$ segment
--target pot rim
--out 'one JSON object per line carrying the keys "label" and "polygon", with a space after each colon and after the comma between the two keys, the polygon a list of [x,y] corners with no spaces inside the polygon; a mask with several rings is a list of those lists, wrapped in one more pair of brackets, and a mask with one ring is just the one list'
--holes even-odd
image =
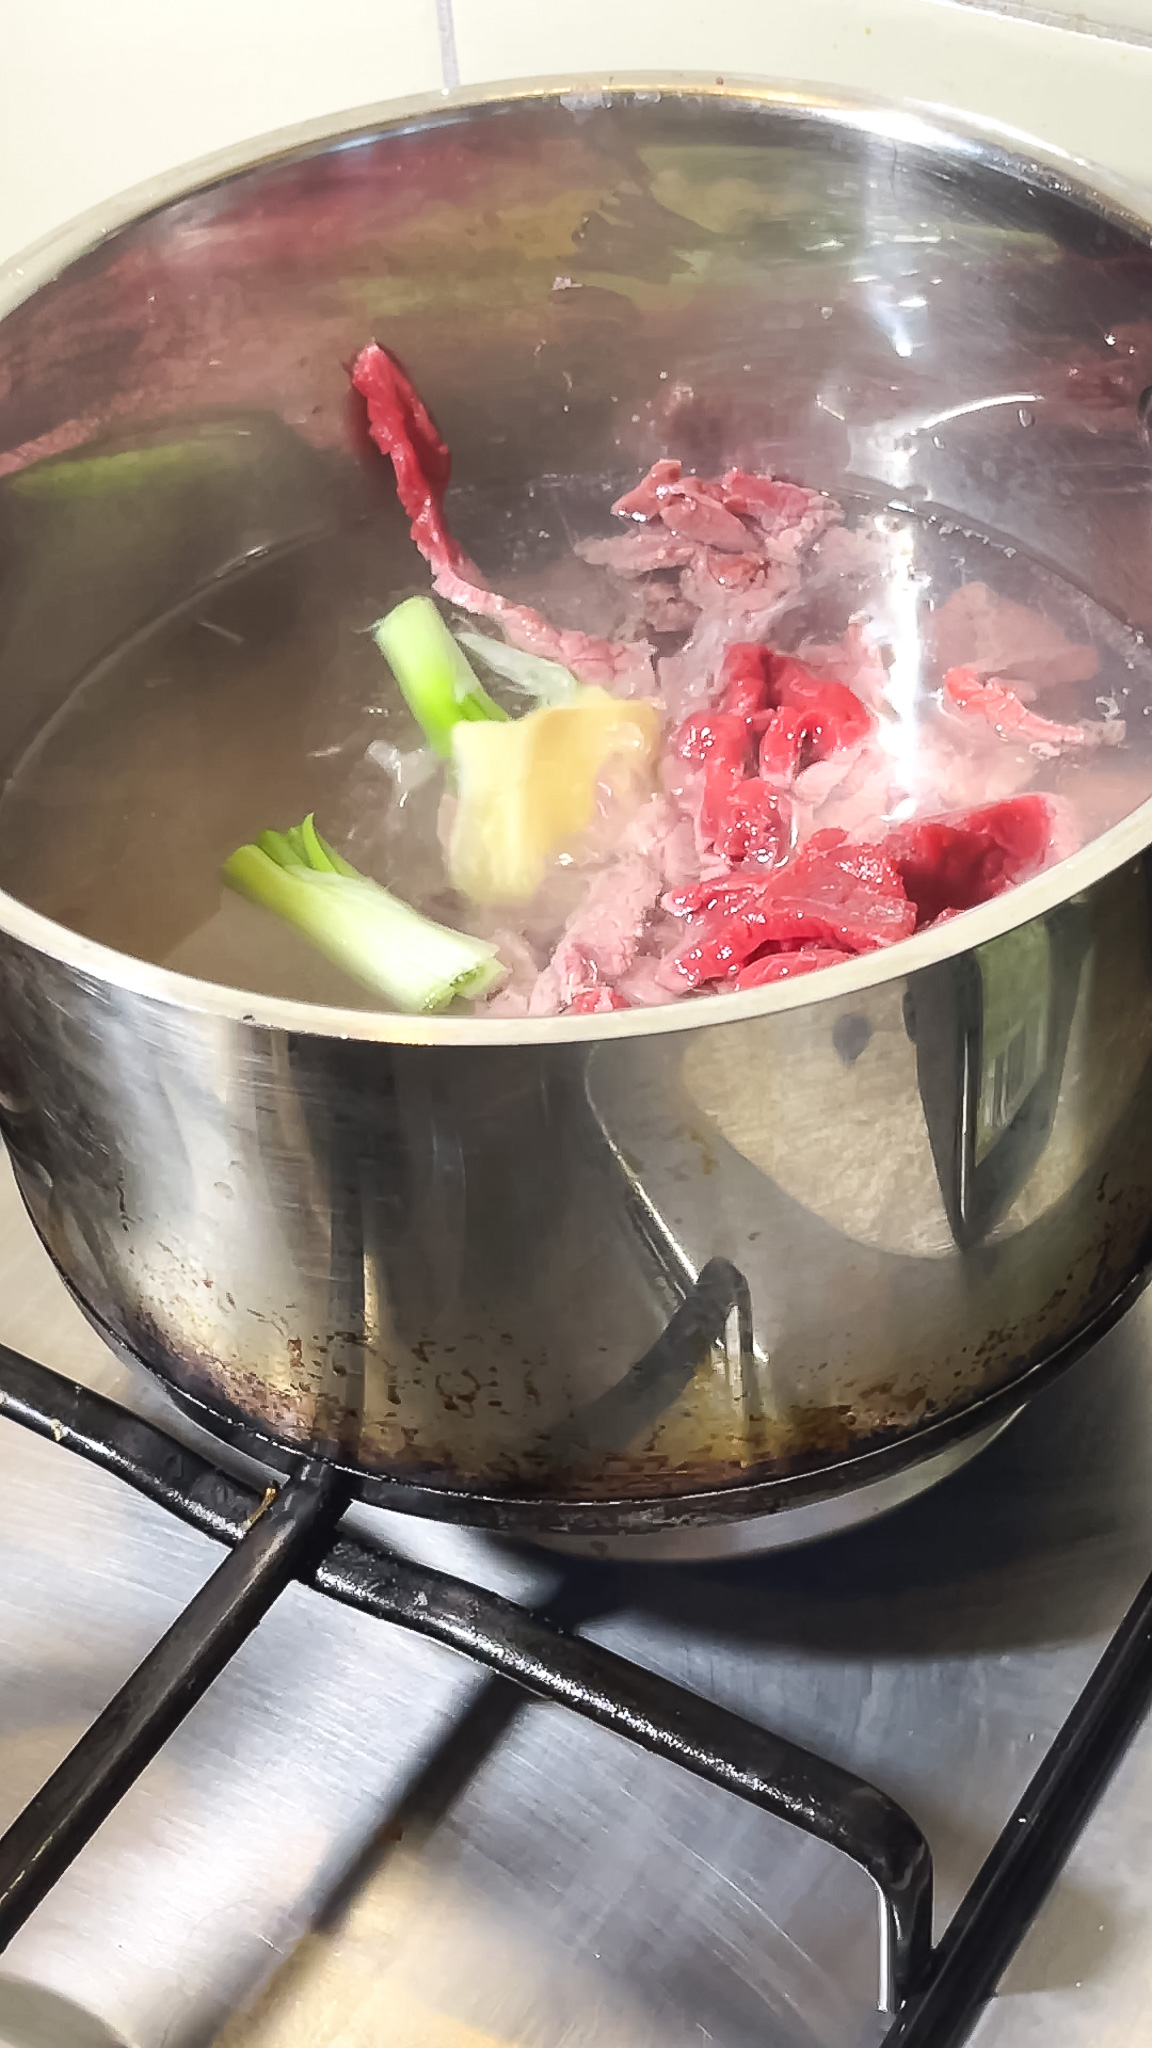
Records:
{"label": "pot rim", "polygon": [[[0,268],[0,322],[73,263],[126,229],[194,195],[258,169],[305,159],[329,146],[350,146],[380,134],[528,101],[560,101],[574,117],[618,99],[697,98],[750,104],[982,160],[996,171],[1062,196],[1152,247],[1152,219],[1141,196],[1124,182],[1014,129],[927,103],[896,104],[878,97],[743,77],[716,78],[681,72],[634,72],[501,81],[388,101],[301,123],[229,147],[136,186],[53,231]],[[829,1003],[896,982],[1033,922],[1135,859],[1152,843],[1152,797],[1068,858],[990,902],[896,945],[820,971],[818,994],[806,976],[749,992],[598,1016],[520,1019],[421,1016],[268,997],[183,975],[85,938],[0,890],[0,931],[99,984],[234,1024],[306,1035],[413,1045],[534,1046],[649,1037],[746,1021]]]}

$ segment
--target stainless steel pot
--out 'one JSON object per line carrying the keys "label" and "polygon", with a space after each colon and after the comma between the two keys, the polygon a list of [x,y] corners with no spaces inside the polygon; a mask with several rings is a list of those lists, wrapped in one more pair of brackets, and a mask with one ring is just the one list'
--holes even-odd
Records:
{"label": "stainless steel pot", "polygon": [[[315,1445],[395,1506],[568,1539],[726,1524],[877,1483],[898,1498],[918,1461],[932,1475],[1120,1310],[1152,1256],[1152,977],[1147,804],[1052,873],[891,953],[707,1007],[520,1024],[408,1019],[233,993],[111,952],[9,896],[0,898],[2,1127],[32,1219],[76,1297],[111,1343],[147,1363],[204,1415],[280,1459]],[[395,551],[395,511],[358,445],[342,365],[374,331],[413,365],[456,450],[462,537],[495,570],[505,515],[540,478],[631,474],[668,445],[702,466],[740,457],[963,522],[1028,550],[1131,626],[1152,622],[1152,500],[1142,412],[1152,381],[1152,256],[1143,222],[1053,165],[906,113],[773,90],[645,79],[632,86],[514,89],[375,112],[338,131],[313,129],[214,165],[144,206],[88,221],[8,274],[0,340],[0,467],[16,474],[83,442],[142,445],[179,429],[229,451],[214,484],[136,504],[127,526],[75,503],[51,518],[0,484],[0,758],[9,764],[103,654],[220,577],[329,526],[337,501]]]}

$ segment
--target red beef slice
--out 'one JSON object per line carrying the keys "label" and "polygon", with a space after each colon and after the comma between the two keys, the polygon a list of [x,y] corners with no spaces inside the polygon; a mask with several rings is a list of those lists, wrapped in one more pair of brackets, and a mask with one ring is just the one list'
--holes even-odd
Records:
{"label": "red beef slice", "polygon": [[916,909],[917,927],[927,925],[945,913],[972,909],[1040,871],[1054,850],[1058,809],[1052,797],[1033,791],[961,813],[911,822],[890,830],[883,844],[883,853],[900,874],[904,888]]}
{"label": "red beef slice", "polygon": [[971,582],[957,589],[932,617],[928,636],[933,655],[942,670],[957,666],[971,667],[981,678],[993,675],[1036,684],[1074,683],[1092,680],[1099,663],[1093,647],[1070,641],[1061,628],[1034,609],[1003,598],[983,582]]}
{"label": "red beef slice", "polygon": [[882,848],[849,844],[841,832],[817,833],[788,865],[779,869],[760,887],[748,891],[746,900],[734,906],[725,903],[705,915],[686,943],[661,962],[660,977],[674,991],[724,981],[764,950],[794,950],[815,945],[853,954],[887,945],[909,935],[915,926],[916,908],[907,899],[899,873]]}
{"label": "red beef slice", "polygon": [[[946,708],[990,726],[1004,738],[1025,743],[1041,755],[1049,757],[1072,748],[1090,748],[1100,744],[1106,734],[1103,725],[1062,724],[1034,713],[1009,686],[996,677],[983,683],[971,667],[949,668],[943,679],[942,700]],[[1115,721],[1117,739],[1122,739],[1124,731],[1122,723]]]}

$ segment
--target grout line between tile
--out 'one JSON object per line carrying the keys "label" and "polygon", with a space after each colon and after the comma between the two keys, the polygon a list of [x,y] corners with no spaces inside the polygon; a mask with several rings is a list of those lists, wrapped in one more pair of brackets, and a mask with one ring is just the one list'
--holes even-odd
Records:
{"label": "grout line between tile", "polygon": [[442,75],[442,83],[445,89],[450,90],[458,86],[460,78],[453,9],[453,0],[436,0],[436,12]]}

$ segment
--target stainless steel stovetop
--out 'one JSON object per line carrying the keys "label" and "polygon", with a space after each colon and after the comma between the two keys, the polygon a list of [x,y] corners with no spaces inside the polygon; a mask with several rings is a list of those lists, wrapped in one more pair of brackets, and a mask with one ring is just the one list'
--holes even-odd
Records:
{"label": "stainless steel stovetop", "polygon": [[[832,1851],[554,1707],[530,1705],[450,1652],[292,1586],[15,1940],[0,1963],[0,2043],[16,2048],[515,2048],[874,2048],[886,2026],[874,2009],[877,1942],[873,1887]],[[872,1529],[789,1554],[729,1567],[632,1567],[592,1578],[589,1635],[866,1775],[909,1807],[936,1856],[939,1921],[950,1916],[1152,1562],[1152,1296],[968,1470]],[[218,1547],[64,1451],[0,1422],[0,1828],[19,1810],[219,1561]],[[1148,2048],[1152,2025],[1152,1725],[1135,1742],[972,2041],[983,2048]],[[78,1318],[33,1238],[5,1169],[0,1186],[0,1340],[181,1431],[162,1396],[121,1369]],[[355,1518],[406,1551],[532,1604],[556,1588],[559,1566],[470,1536],[357,1510]]]}

